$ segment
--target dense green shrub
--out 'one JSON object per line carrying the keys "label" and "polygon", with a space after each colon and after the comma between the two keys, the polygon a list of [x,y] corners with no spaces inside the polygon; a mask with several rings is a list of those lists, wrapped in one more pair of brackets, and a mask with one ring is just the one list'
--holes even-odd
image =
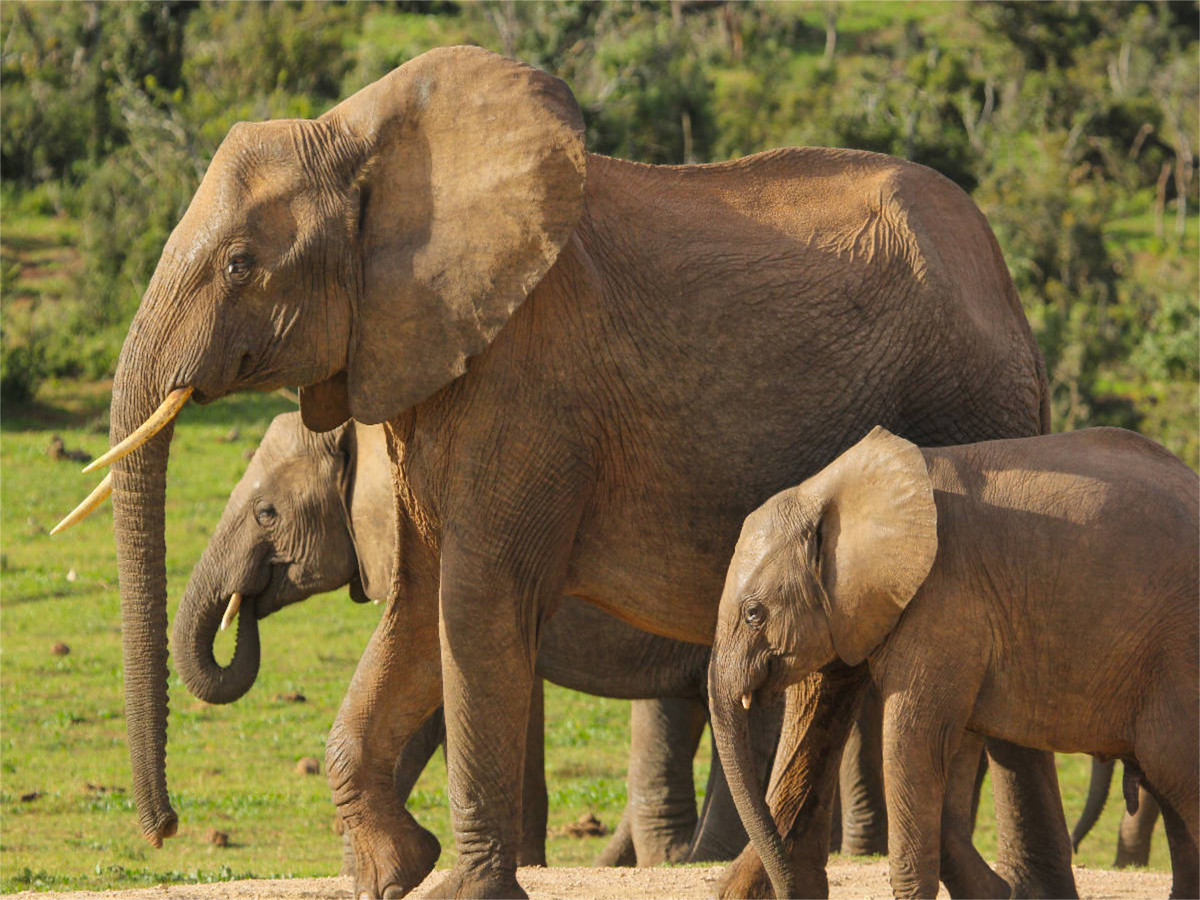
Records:
{"label": "dense green shrub", "polygon": [[7,2],[0,6],[0,59],[5,121],[0,148],[6,233],[22,215],[78,218],[80,259],[69,295],[43,304],[5,256],[3,397],[28,395],[44,375],[100,376],[111,369],[125,329],[161,250],[222,137],[236,120],[315,115],[429,47],[472,42],[522,58],[567,79],[583,107],[590,149],[649,162],[714,161],[786,144],[850,146],[892,153],[929,165],[970,191],[992,221],[1049,367],[1056,428],[1104,422],[1142,428],[1197,463],[1197,223],[1200,86],[1195,64],[1200,14],[1196,3],[720,3],[566,0],[472,3],[136,3]]}

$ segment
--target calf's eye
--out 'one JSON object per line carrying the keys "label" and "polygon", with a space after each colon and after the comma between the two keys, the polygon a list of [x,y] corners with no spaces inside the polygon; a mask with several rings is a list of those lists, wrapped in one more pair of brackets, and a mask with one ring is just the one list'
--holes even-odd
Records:
{"label": "calf's eye", "polygon": [[260,504],[255,509],[255,518],[259,525],[263,527],[268,527],[273,524],[277,517],[277,512],[274,506],[270,504]]}
{"label": "calf's eye", "polygon": [[761,603],[755,602],[750,602],[745,605],[743,612],[743,616],[745,624],[751,627],[757,628],[762,626],[765,622],[767,617],[767,610]]}
{"label": "calf's eye", "polygon": [[231,257],[226,267],[226,272],[229,277],[236,280],[244,279],[248,276],[252,265],[252,260],[247,254],[238,254]]}

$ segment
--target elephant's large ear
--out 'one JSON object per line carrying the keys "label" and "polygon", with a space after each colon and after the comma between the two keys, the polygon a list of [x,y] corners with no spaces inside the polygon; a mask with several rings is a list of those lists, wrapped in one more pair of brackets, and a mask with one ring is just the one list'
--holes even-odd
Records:
{"label": "elephant's large ear", "polygon": [[357,181],[363,292],[353,324],[345,393],[350,413],[361,423],[380,423],[415,405],[463,373],[468,359],[484,350],[554,262],[582,216],[586,167],[582,113],[564,82],[532,67],[471,46],[428,51],[348,99],[323,117],[344,130],[364,151]]}
{"label": "elephant's large ear", "polygon": [[848,664],[857,665],[886,638],[932,568],[937,549],[937,517],[931,482],[923,455],[916,446],[878,426],[804,485],[825,504],[820,523],[820,578],[826,594],[831,635],[837,655]]}

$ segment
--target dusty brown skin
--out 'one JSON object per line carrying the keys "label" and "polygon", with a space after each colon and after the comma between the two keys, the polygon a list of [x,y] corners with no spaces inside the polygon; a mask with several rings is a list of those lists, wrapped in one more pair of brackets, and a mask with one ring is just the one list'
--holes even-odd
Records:
{"label": "dusty brown skin", "polygon": [[[395,515],[392,484],[381,426],[347,424],[324,434],[312,433],[294,412],[274,419],[233,493],[203,555],[194,568],[174,623],[173,649],[176,665],[190,692],[209,703],[229,703],[242,697],[256,681],[260,653],[257,621],[287,606],[349,583],[355,600],[385,602],[391,575]],[[660,863],[732,859],[748,841],[717,762],[712,768],[702,815],[697,815],[691,763],[707,720],[707,647],[649,635],[576,600],[566,600],[549,623],[538,656],[538,673],[557,683],[589,693],[633,699],[629,785],[630,804],[602,859],[611,864],[652,866]],[[542,759],[543,724],[541,714],[531,717],[527,744],[520,865],[545,865],[546,789]],[[393,804],[402,809],[412,786],[441,741],[445,726],[439,709],[400,751]],[[236,649],[228,665],[220,666],[212,650],[232,593],[242,593]],[[408,596],[406,602],[427,612],[426,628],[436,628],[437,597]],[[759,760],[769,762],[778,716],[764,720]]]}
{"label": "dusty brown skin", "polygon": [[[652,167],[586,154],[580,110],[565,85],[542,72],[471,47],[426,52],[315,120],[241,124],[231,130],[163,254],[122,350],[113,391],[111,441],[128,436],[175,387],[190,386],[201,403],[234,391],[300,385],[304,422],[315,429],[385,421],[400,503],[414,527],[400,530],[390,602],[360,664],[327,746],[327,772],[359,861],[359,890],[376,895],[405,893],[425,859],[407,859],[402,832],[414,826],[388,811],[394,752],[444,700],[448,733],[451,806],[459,854],[442,894],[514,896],[526,727],[541,627],[562,596],[581,596],[633,624],[678,640],[710,642],[724,572],[744,516],[774,493],[811,475],[876,422],[927,446],[1039,433],[1048,422],[1044,369],[993,235],[967,195],[929,169],[875,154],[823,149],[782,150],[712,166]],[[136,798],[143,832],[156,844],[176,830],[165,781],[166,647],[163,498],[171,427],[113,466],[113,495],[124,626],[126,710]],[[787,833],[797,890],[823,892],[828,816],[842,745],[865,679],[821,677],[813,695],[833,700],[821,724],[796,709],[784,756],[809,759],[814,778],[792,796],[771,795]],[[1067,838],[1049,755],[1012,753],[1031,780],[999,808],[1023,843],[1011,864],[1062,895],[1072,892]],[[423,629],[403,599],[416,588],[440,595],[440,629]],[[745,856],[732,890],[746,895],[762,884],[762,869]]]}
{"label": "dusty brown skin", "polygon": [[[753,839],[779,844],[766,812],[738,782],[749,758],[739,724],[744,700],[766,698],[836,660],[855,666],[865,660],[884,700],[884,749],[892,887],[898,897],[933,897],[938,889],[943,796],[964,731],[1042,749],[1124,759],[1143,773],[1142,780],[1162,805],[1173,864],[1173,897],[1196,897],[1200,748],[1200,481],[1183,463],[1146,438],[1118,429],[1095,429],[1068,434],[922,450],[879,427],[811,479],[774,497],[747,518],[728,572],[710,668],[710,694],[714,731],[736,800]],[[777,886],[791,877],[785,868],[770,873]]]}

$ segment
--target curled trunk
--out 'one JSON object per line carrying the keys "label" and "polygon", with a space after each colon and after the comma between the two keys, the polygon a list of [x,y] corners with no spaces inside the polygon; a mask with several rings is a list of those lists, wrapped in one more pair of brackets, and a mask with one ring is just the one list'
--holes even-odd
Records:
{"label": "curled trunk", "polygon": [[260,646],[257,616],[252,603],[244,604],[237,618],[236,642],[233,658],[226,667],[218,663],[214,653],[214,645],[230,595],[213,582],[212,573],[222,571],[224,567],[206,552],[189,583],[175,620],[173,644],[177,669],[189,691],[198,698],[212,704],[224,704],[234,702],[244,695],[256,681],[260,662]]}
{"label": "curled trunk", "polygon": [[740,692],[734,687],[721,683],[716,664],[717,656],[715,650],[709,676],[710,710],[713,734],[729,788],[748,836],[759,855],[770,879],[776,897],[785,898],[795,895],[790,861],[768,807],[762,790],[749,730],[749,717],[741,705]]}
{"label": "curled trunk", "polygon": [[[138,816],[144,836],[156,846],[175,833],[178,819],[168,800],[165,773],[166,732],[168,709],[167,632],[164,515],[166,470],[173,425],[168,425],[146,444],[113,465],[113,494],[114,524],[120,584],[126,726]],[[121,355],[113,391],[110,442],[115,445],[151,414],[165,395],[151,395],[153,382],[146,377],[144,360],[131,360],[132,332]]]}

